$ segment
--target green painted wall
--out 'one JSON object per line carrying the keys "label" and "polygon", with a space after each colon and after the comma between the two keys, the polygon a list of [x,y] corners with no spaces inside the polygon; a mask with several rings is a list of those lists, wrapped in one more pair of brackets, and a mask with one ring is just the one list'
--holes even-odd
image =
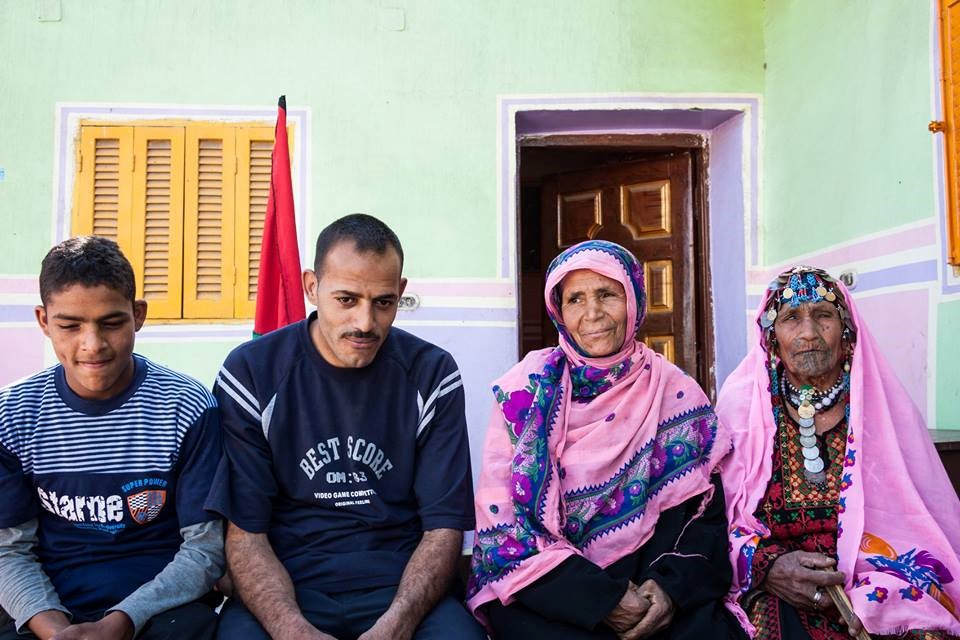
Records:
{"label": "green painted wall", "polygon": [[960,333],[957,329],[960,325],[960,299],[939,305],[938,328],[936,342],[937,364],[937,373],[935,382],[936,396],[936,426],[942,429],[960,429],[960,373],[956,364],[960,361]]}
{"label": "green painted wall", "polygon": [[136,352],[158,363],[175,370],[187,373],[211,389],[217,374],[227,355],[240,342],[192,342],[185,346],[183,343],[146,341],[138,339],[136,343]]}
{"label": "green painted wall", "polygon": [[764,207],[764,263],[776,262],[865,234],[904,224],[934,215],[932,140],[926,126],[931,119],[930,0],[773,0],[765,3],[764,28],[765,51],[763,203]]}
{"label": "green painted wall", "polygon": [[312,108],[312,231],[345,212],[366,211],[381,216],[394,226],[407,249],[409,276],[496,276],[496,99],[498,94],[638,92],[761,92],[763,7],[760,0],[450,0],[402,0],[385,4],[404,8],[405,31],[386,31],[379,26],[384,2],[373,0],[194,1],[120,0],[63,0],[60,22],[38,22],[37,7],[52,1],[0,0],[0,164],[7,176],[0,184],[0,223],[8,239],[0,256],[0,273],[33,273],[51,240],[55,102],[257,105],[271,107],[280,93],[287,93],[290,105]]}

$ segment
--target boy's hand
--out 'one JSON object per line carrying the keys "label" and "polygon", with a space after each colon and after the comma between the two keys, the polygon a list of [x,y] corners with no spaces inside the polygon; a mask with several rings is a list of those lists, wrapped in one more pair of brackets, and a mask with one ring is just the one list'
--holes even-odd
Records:
{"label": "boy's hand", "polygon": [[97,622],[72,625],[52,636],[51,640],[131,640],[134,633],[133,623],[127,615],[119,611],[113,611]]}
{"label": "boy's hand", "polygon": [[26,625],[28,629],[41,640],[48,640],[53,637],[56,633],[66,628],[70,625],[70,621],[62,611],[56,610],[49,610],[38,613],[31,618]]}

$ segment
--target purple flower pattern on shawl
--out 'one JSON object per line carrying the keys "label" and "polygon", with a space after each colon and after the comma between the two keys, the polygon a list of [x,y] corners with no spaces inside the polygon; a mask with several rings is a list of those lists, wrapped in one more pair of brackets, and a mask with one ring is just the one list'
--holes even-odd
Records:
{"label": "purple flower pattern on shawl", "polygon": [[716,438],[717,420],[711,406],[703,406],[659,424],[656,438],[640,451],[612,478],[601,485],[574,490],[564,494],[566,521],[564,535],[578,547],[583,548],[607,533],[624,525],[643,514],[647,501],[667,484],[707,458]]}
{"label": "purple flower pattern on shawl", "polygon": [[888,589],[881,587],[876,587],[874,590],[866,595],[867,600],[879,603],[883,603],[887,599],[888,595]]}
{"label": "purple flower pattern on shawl", "polygon": [[536,536],[550,538],[540,522],[538,513],[545,496],[552,466],[547,453],[547,436],[562,405],[560,400],[563,393],[561,381],[565,358],[561,349],[557,348],[550,354],[541,372],[529,376],[527,388],[508,392],[497,386],[493,389],[496,400],[500,407],[514,451],[511,480],[511,495],[516,523],[476,532],[471,576],[467,591],[474,594],[487,582],[498,579],[511,571],[525,558],[537,553]]}
{"label": "purple flower pattern on shawl", "polygon": [[614,386],[616,382],[628,375],[631,370],[631,360],[628,358],[608,369],[603,369],[587,365],[570,368],[572,399],[579,403],[587,403]]}
{"label": "purple flower pattern on shawl", "polygon": [[522,389],[517,391],[504,395],[504,399],[501,403],[501,407],[506,421],[510,426],[515,437],[519,437],[525,423],[533,402],[533,395],[528,389]]}

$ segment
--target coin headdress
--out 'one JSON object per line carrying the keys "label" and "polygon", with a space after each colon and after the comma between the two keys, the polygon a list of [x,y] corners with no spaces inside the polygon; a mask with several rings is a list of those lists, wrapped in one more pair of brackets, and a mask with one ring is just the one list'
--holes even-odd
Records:
{"label": "coin headdress", "polygon": [[856,328],[852,321],[843,292],[835,279],[822,269],[801,265],[785,271],[772,280],[768,287],[769,293],[766,304],[758,320],[762,333],[763,348],[769,353],[775,342],[774,324],[781,309],[786,305],[795,308],[805,303],[816,303],[824,300],[831,303],[837,308],[844,327],[844,341],[850,345],[856,343]]}

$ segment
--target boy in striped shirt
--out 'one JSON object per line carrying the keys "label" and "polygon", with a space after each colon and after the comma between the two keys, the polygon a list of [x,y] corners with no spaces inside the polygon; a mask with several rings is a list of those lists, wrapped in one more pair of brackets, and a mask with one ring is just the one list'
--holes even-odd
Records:
{"label": "boy in striped shirt", "polygon": [[71,238],[52,248],[42,262],[37,319],[60,363],[0,391],[0,549],[0,619],[0,640],[27,637],[60,640],[85,638],[109,640],[213,637],[217,616],[204,600],[223,570],[222,523],[202,508],[220,457],[221,446],[216,401],[201,384],[133,353],[135,334],[145,321],[146,301],[136,300],[133,269],[114,242],[100,237]]}

